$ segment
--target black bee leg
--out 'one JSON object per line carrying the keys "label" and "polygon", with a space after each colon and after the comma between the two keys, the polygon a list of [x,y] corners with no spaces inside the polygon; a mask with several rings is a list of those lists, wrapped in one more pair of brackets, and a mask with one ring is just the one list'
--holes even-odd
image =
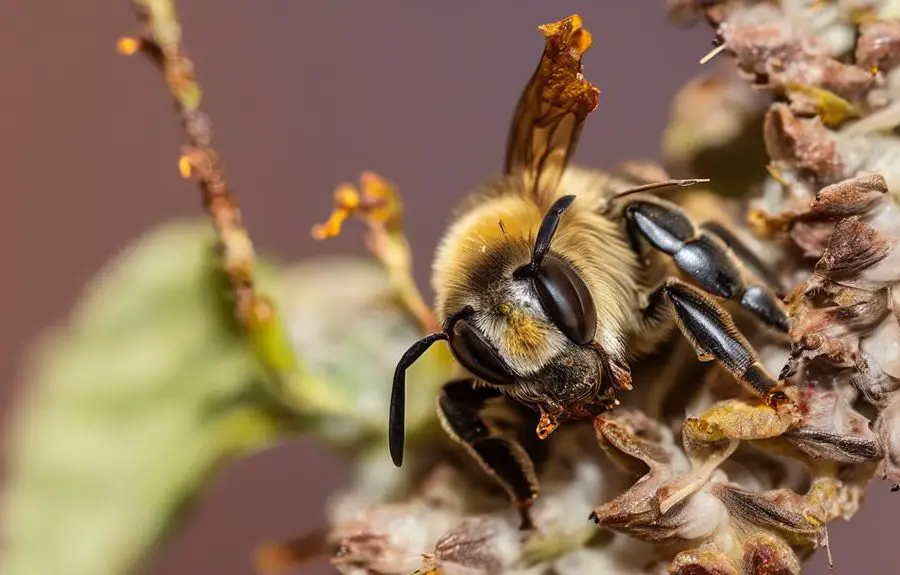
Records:
{"label": "black bee leg", "polygon": [[533,525],[530,513],[530,507],[538,492],[538,483],[532,461],[520,444],[497,434],[479,413],[487,400],[498,397],[502,394],[494,388],[474,386],[474,380],[466,379],[448,382],[443,388],[438,398],[438,415],[443,427],[453,440],[461,444],[484,469],[491,476],[508,492],[510,498],[520,511],[522,519],[521,530],[532,529]]}
{"label": "black bee leg", "polygon": [[778,382],[763,365],[754,349],[736,327],[730,314],[715,300],[696,288],[678,279],[670,279],[661,285],[651,296],[650,301],[658,305],[665,300],[673,307],[678,327],[693,345],[700,361],[716,361],[750,391],[758,395],[767,397],[778,392]]}
{"label": "black bee leg", "polygon": [[783,286],[771,267],[762,261],[754,251],[739,238],[718,222],[708,221],[700,225],[702,230],[716,236],[730,249],[734,256],[760,280],[781,299],[785,295]]}
{"label": "black bee leg", "polygon": [[[630,201],[623,207],[629,238],[642,237],[656,249],[670,256],[682,273],[699,287],[711,294],[724,299],[739,302],[742,307],[752,313],[768,326],[785,333],[789,330],[789,319],[782,303],[767,285],[751,270],[752,262],[745,266],[725,240],[717,234],[714,226],[699,230],[683,211],[675,205],[661,200],[644,197]],[[726,230],[728,237],[736,242]]]}

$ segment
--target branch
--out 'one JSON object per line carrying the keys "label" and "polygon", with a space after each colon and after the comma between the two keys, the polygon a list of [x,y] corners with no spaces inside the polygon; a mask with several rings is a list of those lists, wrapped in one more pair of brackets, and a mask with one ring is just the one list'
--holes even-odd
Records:
{"label": "branch", "polygon": [[294,365],[295,358],[274,303],[268,296],[257,292],[254,280],[254,250],[249,234],[242,224],[239,209],[230,189],[218,154],[212,146],[212,124],[209,116],[200,109],[201,89],[196,80],[193,63],[185,56],[181,41],[181,29],[173,0],[133,0],[134,10],[144,29],[137,38],[126,37],[118,41],[118,52],[129,55],[141,52],[151,60],[163,74],[182,124],[184,141],[177,165],[183,178],[194,178],[200,189],[205,210],[211,219],[216,232],[220,261],[229,279],[235,302],[235,317],[249,338],[254,351],[267,369],[276,374],[284,373]]}

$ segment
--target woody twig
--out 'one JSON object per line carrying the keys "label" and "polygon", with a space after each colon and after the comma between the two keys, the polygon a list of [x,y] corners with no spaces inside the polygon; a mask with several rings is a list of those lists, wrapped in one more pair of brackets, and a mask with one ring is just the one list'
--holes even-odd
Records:
{"label": "woody twig", "polygon": [[212,145],[212,124],[208,115],[200,109],[201,89],[196,80],[193,63],[185,56],[181,40],[181,29],[173,0],[133,0],[134,9],[143,29],[139,35],[120,39],[117,46],[119,52],[128,55],[143,53],[162,72],[182,123],[184,140],[178,162],[178,168],[183,178],[193,178],[200,188],[204,207],[216,231],[219,257],[230,283],[235,305],[235,316],[248,337],[255,353],[268,370],[277,374],[287,371],[294,362],[294,356],[274,304],[270,298],[256,290],[254,279],[254,249],[249,235],[242,223],[239,209],[227,182],[221,160]]}

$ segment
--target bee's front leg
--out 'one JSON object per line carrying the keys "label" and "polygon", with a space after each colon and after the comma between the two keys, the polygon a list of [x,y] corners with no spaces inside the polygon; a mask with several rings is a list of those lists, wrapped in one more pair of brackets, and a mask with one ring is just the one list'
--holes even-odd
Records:
{"label": "bee's front leg", "polygon": [[642,197],[628,202],[623,208],[628,235],[633,245],[637,244],[638,238],[643,238],[656,249],[672,257],[679,270],[705,291],[720,298],[735,301],[767,325],[786,334],[791,324],[783,304],[773,291],[769,280],[773,275],[766,270],[764,264],[722,227],[712,223],[699,229],[682,210],[674,204],[656,198]]}
{"label": "bee's front leg", "polygon": [[534,528],[530,513],[530,507],[538,492],[538,485],[533,462],[522,446],[517,442],[497,434],[479,413],[487,400],[499,397],[501,393],[494,388],[479,386],[471,379],[450,381],[443,388],[438,398],[438,414],[442,425],[451,438],[462,445],[469,453],[507,492],[510,498],[520,511],[522,520],[521,529],[525,530]]}

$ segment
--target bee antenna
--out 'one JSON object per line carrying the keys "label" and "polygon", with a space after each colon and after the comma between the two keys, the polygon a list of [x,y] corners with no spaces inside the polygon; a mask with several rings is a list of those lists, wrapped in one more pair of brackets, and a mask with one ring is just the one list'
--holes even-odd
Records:
{"label": "bee antenna", "polygon": [[618,193],[613,196],[613,199],[618,199],[625,196],[660,189],[676,187],[687,187],[710,182],[709,178],[698,178],[694,179],[681,179],[669,180],[642,185]]}
{"label": "bee antenna", "polygon": [[406,396],[405,373],[431,346],[435,342],[449,339],[448,333],[438,332],[427,336],[414,343],[403,355],[399,361],[394,373],[389,415],[389,428],[388,432],[390,454],[394,464],[398,467],[402,466],[405,439],[405,414]]}
{"label": "bee antenna", "polygon": [[514,277],[518,278],[527,277],[536,273],[548,251],[551,241],[555,234],[558,227],[561,216],[571,205],[577,196],[573,195],[567,195],[556,200],[545,215],[539,228],[533,250],[531,262],[521,267],[514,272]]}
{"label": "bee antenna", "polygon": [[388,435],[389,449],[392,460],[396,467],[402,467],[405,438],[405,417],[406,395],[405,372],[410,367],[436,342],[449,340],[451,331],[456,322],[474,311],[471,306],[465,306],[461,311],[456,313],[447,320],[444,331],[428,335],[414,343],[401,357],[395,369],[393,381],[389,412],[389,422]]}

